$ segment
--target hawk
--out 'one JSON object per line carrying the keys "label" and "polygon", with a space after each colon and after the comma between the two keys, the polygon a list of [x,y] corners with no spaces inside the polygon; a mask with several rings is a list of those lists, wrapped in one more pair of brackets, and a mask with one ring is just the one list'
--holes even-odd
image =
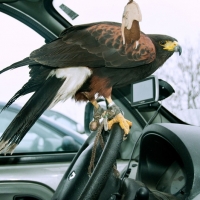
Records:
{"label": "hawk", "polygon": [[[13,120],[2,135],[0,139],[0,149],[5,151],[5,153],[12,153],[14,149],[20,142],[31,127],[47,108],[51,108],[60,101],[64,101],[69,98],[73,98],[77,101],[90,101],[94,106],[97,112],[100,107],[95,99],[95,95],[104,96],[110,106],[114,105],[111,96],[112,88],[119,88],[149,76],[157,70],[175,52],[181,53],[181,48],[175,38],[166,35],[150,34],[146,34],[140,32],[139,44],[136,50],[134,46],[134,41],[127,44],[123,44],[121,29],[121,24],[112,22],[101,22],[74,26],[63,31],[57,39],[32,52],[28,57],[0,71],[0,74],[8,70],[28,65],[30,69],[30,78],[26,84],[9,100],[4,109],[12,104],[18,97],[34,92],[32,96]],[[129,133],[131,122],[125,119],[120,112],[116,112],[116,114],[112,120],[108,122],[108,128],[110,129],[113,123],[119,123],[124,131],[125,135]]]}

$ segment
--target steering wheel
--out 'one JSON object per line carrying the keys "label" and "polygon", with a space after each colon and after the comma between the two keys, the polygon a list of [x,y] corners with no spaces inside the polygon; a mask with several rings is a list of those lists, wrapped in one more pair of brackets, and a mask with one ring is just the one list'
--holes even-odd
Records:
{"label": "steering wheel", "polygon": [[[73,200],[90,200],[105,199],[105,195],[103,198],[98,198],[103,195],[101,194],[106,184],[112,173],[112,169],[117,157],[119,150],[123,137],[123,131],[118,124],[114,124],[110,133],[104,132],[105,136],[107,133],[108,137],[105,147],[102,152],[100,145],[97,149],[97,153],[95,161],[96,166],[90,178],[88,172],[88,165],[89,167],[92,151],[94,141],[95,133],[92,133],[88,138],[74,158],[68,169],[62,179],[51,200],[64,200],[68,199]],[[111,193],[106,195],[111,195]]]}

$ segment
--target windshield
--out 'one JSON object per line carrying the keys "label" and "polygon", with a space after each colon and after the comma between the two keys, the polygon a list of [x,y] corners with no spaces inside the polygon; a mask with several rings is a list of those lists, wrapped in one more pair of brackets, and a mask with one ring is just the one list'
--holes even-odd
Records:
{"label": "windshield", "polygon": [[[189,1],[177,0],[161,0],[163,1],[153,0],[150,1],[144,0],[135,1],[139,4],[142,14],[142,20],[140,24],[141,31],[147,34],[150,33],[170,35],[178,40],[183,49],[182,55],[180,56],[174,54],[155,74],[160,78],[168,82],[174,88],[175,92],[172,96],[162,101],[162,103],[169,111],[188,123],[200,126],[200,97],[199,93],[200,89],[200,54],[198,50],[198,45],[200,42],[200,32],[199,28],[200,20],[200,14],[199,10],[200,4],[198,0]],[[97,1],[87,0],[83,1],[77,0],[54,0],[53,4],[56,10],[67,20],[73,25],[82,24],[100,21],[110,21],[121,22],[123,10],[128,1],[105,0]]]}

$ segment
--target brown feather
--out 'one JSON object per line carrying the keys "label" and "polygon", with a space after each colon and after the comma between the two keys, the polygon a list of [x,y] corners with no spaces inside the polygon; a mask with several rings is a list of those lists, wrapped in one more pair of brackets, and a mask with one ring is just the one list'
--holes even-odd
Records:
{"label": "brown feather", "polygon": [[118,23],[106,22],[97,23],[77,26],[68,29],[60,35],[61,37],[49,44],[47,44],[31,53],[30,59],[35,61],[41,64],[53,67],[57,67],[88,66],[92,68],[98,67],[121,68],[131,68],[150,63],[154,60],[156,56],[155,47],[149,37],[143,33],[140,33],[140,45],[137,50],[134,47],[134,41],[125,46],[122,44],[121,25]]}

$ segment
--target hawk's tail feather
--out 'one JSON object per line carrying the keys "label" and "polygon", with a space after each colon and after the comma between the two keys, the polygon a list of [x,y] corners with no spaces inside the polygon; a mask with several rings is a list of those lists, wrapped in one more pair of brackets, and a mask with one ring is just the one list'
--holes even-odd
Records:
{"label": "hawk's tail feather", "polygon": [[36,68],[35,66],[37,65],[32,65],[31,68],[30,75],[31,77],[25,85],[18,91],[14,94],[14,95],[0,111],[0,113],[5,109],[7,108],[13,103],[21,96],[37,91],[44,83],[48,76],[51,71],[51,69],[45,68],[42,66],[38,67],[38,64]]}
{"label": "hawk's tail feather", "polygon": [[6,104],[1,110],[0,113],[7,108],[13,103],[14,103],[14,102],[17,98],[21,96],[19,92],[17,92]]}
{"label": "hawk's tail feather", "polygon": [[0,150],[5,152],[3,153],[12,153],[14,149],[20,142],[28,131],[36,121],[49,106],[53,100],[57,93],[57,92],[62,85],[65,80],[56,78],[56,76],[52,76],[46,80],[43,86],[37,90],[23,107],[10,124],[2,135],[0,139]]}
{"label": "hawk's tail feather", "polygon": [[36,85],[32,85],[31,86],[30,81],[28,82],[17,92],[15,94],[6,104],[1,110],[0,113],[7,108],[19,98],[19,97],[35,91],[39,88],[40,85],[41,87],[41,84]]}
{"label": "hawk's tail feather", "polygon": [[4,73],[4,72],[12,69],[16,69],[16,68],[28,65],[35,64],[39,64],[35,61],[28,58],[30,57],[28,57],[24,59],[9,66],[0,71],[0,74]]}

